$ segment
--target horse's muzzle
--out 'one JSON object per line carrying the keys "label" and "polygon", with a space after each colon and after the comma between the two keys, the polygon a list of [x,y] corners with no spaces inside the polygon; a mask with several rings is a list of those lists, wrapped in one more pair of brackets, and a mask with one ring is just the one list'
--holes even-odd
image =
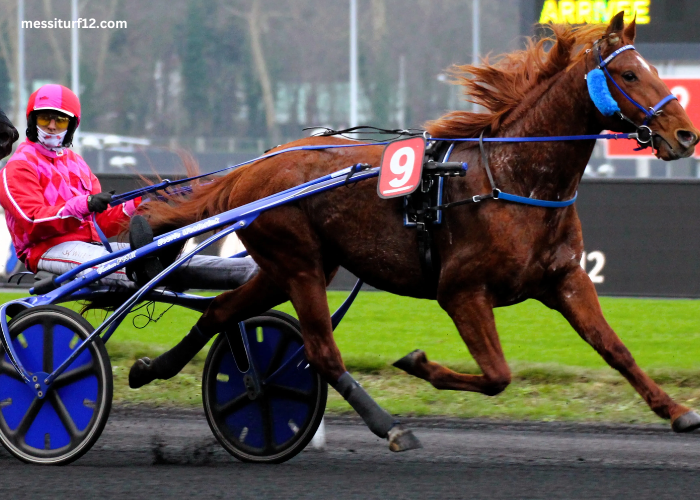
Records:
{"label": "horse's muzzle", "polygon": [[13,127],[7,127],[4,131],[0,132],[0,160],[10,154],[13,145],[19,138],[19,134],[17,130]]}

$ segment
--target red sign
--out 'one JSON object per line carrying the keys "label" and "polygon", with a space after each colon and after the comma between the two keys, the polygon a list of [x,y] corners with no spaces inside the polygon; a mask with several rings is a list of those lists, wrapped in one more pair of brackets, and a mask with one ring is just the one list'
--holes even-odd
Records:
{"label": "red sign", "polygon": [[[700,79],[696,78],[664,78],[663,80],[685,109],[691,120],[696,127],[700,127]],[[612,158],[626,158],[653,157],[650,149],[646,149],[639,151],[633,151],[638,147],[636,141],[632,140],[606,140],[606,156]],[[700,149],[696,148],[695,156],[700,158]]]}
{"label": "red sign", "polygon": [[389,144],[383,152],[378,184],[378,193],[380,197],[385,199],[404,196],[413,192],[420,185],[425,149],[425,140],[421,136],[408,139],[395,141]]}

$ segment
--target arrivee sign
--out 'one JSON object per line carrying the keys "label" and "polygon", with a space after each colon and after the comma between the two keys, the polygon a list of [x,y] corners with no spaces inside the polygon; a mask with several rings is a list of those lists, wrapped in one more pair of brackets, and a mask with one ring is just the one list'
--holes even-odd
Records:
{"label": "arrivee sign", "polygon": [[[680,103],[685,109],[695,126],[700,128],[700,78],[663,78],[664,81],[674,95],[676,95]],[[606,156],[610,158],[629,158],[633,159],[643,157],[653,157],[651,149],[647,149],[639,151],[633,151],[638,146],[635,140],[610,140],[606,142]],[[696,149],[695,156],[700,158],[700,150]],[[653,130],[653,120],[651,124]]]}

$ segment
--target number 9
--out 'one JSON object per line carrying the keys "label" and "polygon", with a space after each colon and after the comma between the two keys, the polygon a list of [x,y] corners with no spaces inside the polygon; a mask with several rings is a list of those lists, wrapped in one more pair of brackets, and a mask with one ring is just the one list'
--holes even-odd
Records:
{"label": "number 9", "polygon": [[[410,147],[403,147],[395,152],[392,157],[390,163],[390,169],[392,173],[398,176],[402,175],[404,177],[392,179],[389,183],[391,187],[396,188],[403,186],[410,178],[413,170],[415,159],[415,151]],[[405,156],[406,160],[402,166],[400,163],[400,159]]]}

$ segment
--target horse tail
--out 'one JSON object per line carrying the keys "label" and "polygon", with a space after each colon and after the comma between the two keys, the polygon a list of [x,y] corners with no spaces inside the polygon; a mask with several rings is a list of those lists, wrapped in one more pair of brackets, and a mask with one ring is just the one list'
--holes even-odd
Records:
{"label": "horse tail", "polygon": [[191,192],[185,195],[181,194],[163,194],[164,199],[151,201],[140,206],[138,211],[146,216],[156,235],[191,224],[226,211],[233,208],[231,198],[241,173],[248,166],[243,166],[224,176],[207,182],[191,184]]}
{"label": "horse tail", "polygon": [[[180,206],[186,202],[184,197],[176,194],[170,195],[165,194],[166,201],[150,201],[139,206],[138,213],[152,217],[149,221],[152,225],[156,220],[156,227],[166,229],[169,224],[185,225],[196,220],[195,218],[175,217],[182,214]],[[107,294],[97,295],[83,301],[81,305],[80,314],[85,315],[92,310],[114,311],[136,293],[139,289],[119,288]],[[175,151],[183,164],[187,177],[193,177],[200,174],[199,164],[189,152],[182,150]],[[162,250],[161,253],[167,252],[163,258],[169,262],[174,261],[183,246],[175,245]],[[144,186],[153,185],[153,181],[145,176],[138,173],[139,179]],[[128,221],[124,224],[122,233],[118,236],[122,239],[129,229]],[[199,192],[197,188],[206,186],[193,186],[193,192]],[[162,180],[160,176],[156,176],[158,181]],[[160,233],[165,232],[161,229]]]}

